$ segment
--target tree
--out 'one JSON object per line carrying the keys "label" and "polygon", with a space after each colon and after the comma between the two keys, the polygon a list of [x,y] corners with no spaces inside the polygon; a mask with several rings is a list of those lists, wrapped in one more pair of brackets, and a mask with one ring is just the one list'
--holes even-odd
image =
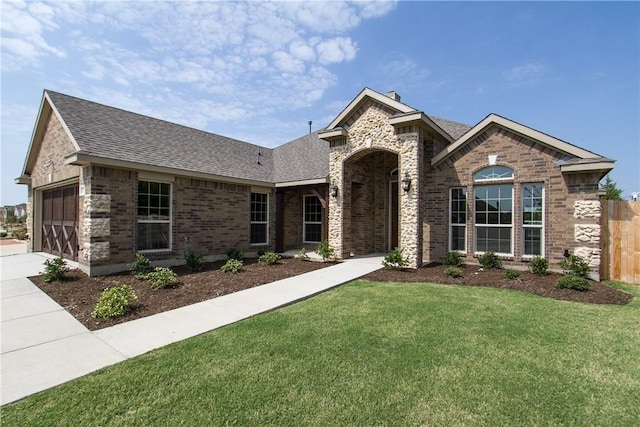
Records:
{"label": "tree", "polygon": [[608,174],[605,179],[605,182],[600,184],[600,188],[604,193],[600,198],[604,200],[623,200],[623,198],[621,197],[623,190],[618,188],[616,184]]}

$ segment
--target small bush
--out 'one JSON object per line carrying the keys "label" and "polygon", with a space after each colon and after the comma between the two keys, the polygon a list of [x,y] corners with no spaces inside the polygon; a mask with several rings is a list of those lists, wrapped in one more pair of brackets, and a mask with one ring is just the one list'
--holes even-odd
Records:
{"label": "small bush", "polygon": [[397,269],[401,269],[408,265],[409,261],[408,257],[403,257],[403,249],[397,248],[397,247],[388,253],[383,259],[382,263],[386,268]]}
{"label": "small bush", "polygon": [[521,277],[521,272],[517,270],[511,269],[505,269],[502,273],[502,277],[507,278],[505,279],[513,280],[517,279]]}
{"label": "small bush", "polygon": [[561,261],[560,265],[563,270],[565,274],[577,276],[587,279],[589,276],[591,270],[588,264],[585,260],[578,256],[574,255],[570,255],[569,257]]}
{"label": "small bush", "polygon": [[257,251],[257,257],[259,258],[267,252],[267,250],[263,248],[262,248]]}
{"label": "small bush", "polygon": [[455,266],[458,267],[462,265],[463,263],[461,254],[459,252],[451,251],[453,252],[448,252],[445,257],[445,265]]}
{"label": "small bush", "polygon": [[156,267],[154,270],[146,275],[146,279],[150,281],[152,289],[160,289],[168,287],[173,284],[177,281],[177,277],[176,273],[169,268],[163,267]]}
{"label": "small bush", "polygon": [[135,257],[135,261],[129,265],[130,270],[135,277],[139,279],[145,279],[147,274],[151,272],[152,268],[149,260],[145,256],[138,252],[136,252]]}
{"label": "small bush", "polygon": [[244,255],[242,249],[235,247],[234,248],[230,248],[227,252],[227,256],[229,260],[236,260],[240,261],[243,259]]}
{"label": "small bush", "polygon": [[306,248],[301,248],[296,255],[295,258],[304,261],[309,261],[310,258],[309,257],[307,254],[307,252]]}
{"label": "small bush", "polygon": [[187,266],[190,271],[195,272],[202,270],[203,260],[203,256],[202,256],[196,252],[191,248],[187,248],[185,252],[185,261]]}
{"label": "small bush", "polygon": [[265,252],[265,253],[258,257],[258,263],[264,265],[273,265],[277,263],[281,258],[281,256],[273,252]]}
{"label": "small bush", "polygon": [[446,268],[445,267],[444,273],[449,276],[455,278],[463,277],[462,276],[462,272],[460,268],[454,266],[450,266]]}
{"label": "small bush", "polygon": [[19,240],[26,240],[28,236],[27,230],[26,226],[22,225],[18,225],[20,226],[14,226],[12,229],[12,233],[13,237]]}
{"label": "small bush", "polygon": [[5,231],[0,231],[0,238],[3,238],[7,236],[7,232]]}
{"label": "small bush", "polygon": [[556,284],[558,288],[571,289],[580,291],[584,291],[588,289],[590,285],[589,281],[584,277],[572,274],[567,274],[558,279]]}
{"label": "small bush", "polygon": [[324,262],[325,261],[333,257],[335,252],[334,248],[333,248],[329,245],[328,240],[324,240],[318,247],[315,252],[322,257]]}
{"label": "small bush", "polygon": [[548,270],[549,265],[548,260],[540,256],[535,256],[531,262],[528,265],[532,273],[538,275],[546,275]]}
{"label": "small bush", "polygon": [[69,270],[64,259],[60,257],[50,260],[46,260],[44,263],[44,271],[42,275],[43,280],[47,282],[60,281],[64,279],[65,275]]}
{"label": "small bush", "polygon": [[224,272],[228,272],[237,273],[242,269],[243,265],[243,260],[230,259],[220,268]]}
{"label": "small bush", "polygon": [[91,314],[94,318],[106,319],[124,315],[127,309],[137,302],[137,297],[131,288],[127,284],[106,289],[102,292],[94,309]]}
{"label": "small bush", "polygon": [[478,257],[479,262],[483,268],[488,269],[494,269],[502,267],[502,263],[499,257],[493,252],[490,251]]}

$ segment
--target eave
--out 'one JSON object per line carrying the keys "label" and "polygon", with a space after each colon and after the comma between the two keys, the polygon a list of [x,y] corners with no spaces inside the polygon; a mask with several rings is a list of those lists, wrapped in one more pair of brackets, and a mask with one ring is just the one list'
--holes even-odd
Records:
{"label": "eave", "polygon": [[157,173],[195,178],[213,181],[252,186],[260,186],[264,187],[275,188],[275,184],[272,182],[253,180],[207,173],[199,171],[195,171],[148,164],[102,157],[84,153],[75,153],[65,158],[65,164],[79,166],[87,166],[92,164],[116,168],[150,172]]}
{"label": "eave", "polygon": [[494,124],[510,130],[527,138],[535,140],[556,150],[573,156],[582,159],[603,159],[603,157],[594,153],[558,139],[546,134],[495,114],[490,114],[466,133],[454,143],[446,147],[431,160],[432,167],[441,162],[474,138],[490,126]]}
{"label": "eave", "polygon": [[450,143],[454,143],[454,139],[424,113],[419,111],[412,112],[394,116],[389,119],[389,124],[396,126],[405,126],[414,124],[420,126],[427,126],[435,131]]}

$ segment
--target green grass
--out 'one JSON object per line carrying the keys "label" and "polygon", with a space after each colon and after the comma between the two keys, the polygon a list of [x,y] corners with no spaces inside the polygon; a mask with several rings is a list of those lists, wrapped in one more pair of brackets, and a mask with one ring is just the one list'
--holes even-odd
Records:
{"label": "green grass", "polygon": [[635,294],[636,300],[626,306],[601,306],[557,301],[508,290],[433,285],[387,284],[358,281],[310,299],[132,359],[2,408],[2,421],[8,425],[48,426],[81,425],[444,425],[640,425],[640,292],[637,287],[615,284]]}

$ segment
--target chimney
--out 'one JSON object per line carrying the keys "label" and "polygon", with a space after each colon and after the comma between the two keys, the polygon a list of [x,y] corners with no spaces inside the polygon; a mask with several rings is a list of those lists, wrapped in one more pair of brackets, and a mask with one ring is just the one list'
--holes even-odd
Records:
{"label": "chimney", "polygon": [[394,91],[390,91],[386,93],[386,96],[390,98],[395,100],[396,101],[400,102],[401,98],[399,94]]}

